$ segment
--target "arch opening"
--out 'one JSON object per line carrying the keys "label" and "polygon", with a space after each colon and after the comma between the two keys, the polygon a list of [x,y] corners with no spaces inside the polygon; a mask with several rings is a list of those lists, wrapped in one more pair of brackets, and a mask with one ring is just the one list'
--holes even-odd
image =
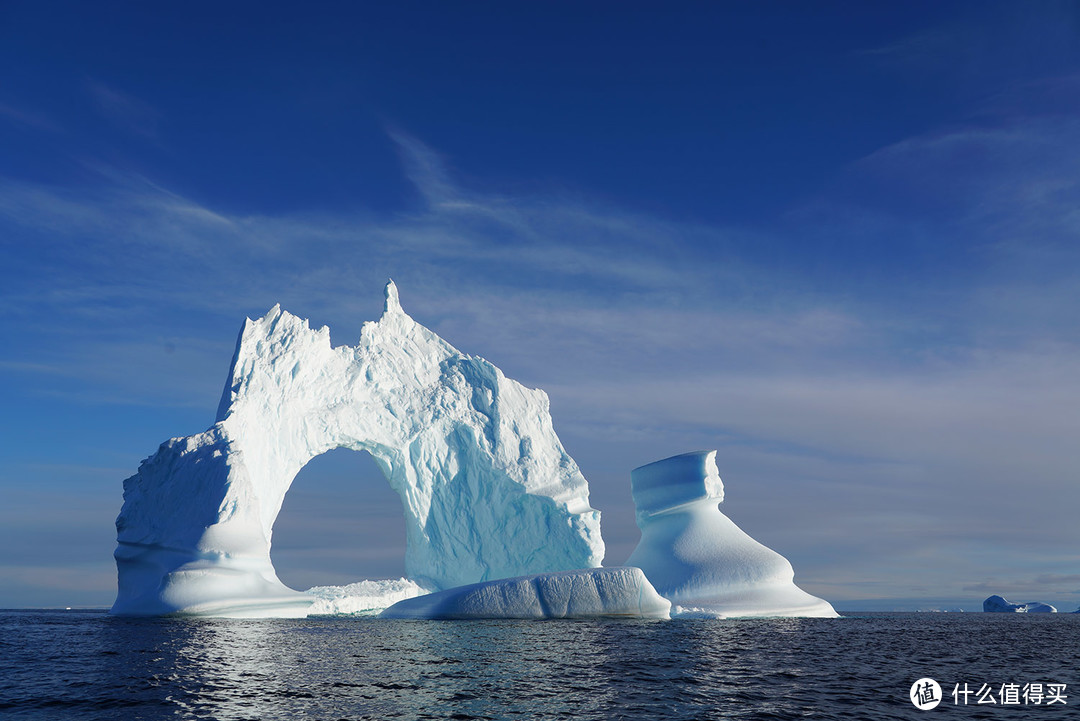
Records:
{"label": "arch opening", "polygon": [[402,502],[369,452],[340,447],[312,458],[295,476],[274,522],[270,550],[271,562],[281,582],[292,589],[302,591],[315,586],[341,586],[363,580],[396,579],[405,576],[406,529]]}

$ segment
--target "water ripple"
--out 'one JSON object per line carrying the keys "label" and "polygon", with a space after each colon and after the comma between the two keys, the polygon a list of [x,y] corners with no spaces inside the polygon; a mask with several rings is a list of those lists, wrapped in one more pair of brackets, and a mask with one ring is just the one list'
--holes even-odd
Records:
{"label": "water ripple", "polygon": [[[950,707],[953,684],[1066,683],[1068,692],[1080,690],[1076,677],[1080,662],[1080,615],[874,614],[851,618],[742,621],[667,621],[435,622],[337,618],[297,620],[121,619],[101,614],[53,612],[0,612],[0,713],[13,718],[58,719],[275,719],[775,719],[926,718],[907,699],[912,681],[925,675],[940,681]],[[1069,707],[969,707],[953,708],[965,718],[1052,719]]]}

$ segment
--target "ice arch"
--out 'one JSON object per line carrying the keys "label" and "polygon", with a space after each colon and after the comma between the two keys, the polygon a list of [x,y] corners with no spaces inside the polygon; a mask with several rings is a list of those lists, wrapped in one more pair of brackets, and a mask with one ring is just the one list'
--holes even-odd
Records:
{"label": "ice arch", "polygon": [[405,523],[401,499],[389,485],[371,455],[342,448],[330,451],[309,461],[294,478],[272,529],[271,560],[279,579],[289,588],[306,589],[317,586],[341,587],[365,579],[398,579],[404,577]]}
{"label": "ice arch", "polygon": [[589,507],[587,483],[553,431],[546,393],[519,385],[487,361],[462,354],[402,311],[393,282],[386,284],[384,313],[379,321],[364,323],[358,345],[331,348],[328,327],[313,331],[306,321],[274,307],[262,319],[244,322],[215,424],[202,434],[167,441],[125,482],[124,504],[117,521],[118,596],[112,612],[133,614],[196,613],[219,615],[305,615],[311,599],[284,586],[276,576],[269,555],[273,525],[293,478],[309,460],[336,447],[369,452],[402,500],[406,523],[406,570],[409,577],[437,589],[505,577],[599,566],[603,553],[598,512]]}

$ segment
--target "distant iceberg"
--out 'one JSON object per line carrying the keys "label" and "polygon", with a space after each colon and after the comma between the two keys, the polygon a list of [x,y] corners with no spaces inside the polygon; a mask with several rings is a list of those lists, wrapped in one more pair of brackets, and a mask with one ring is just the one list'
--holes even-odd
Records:
{"label": "distant iceberg", "polygon": [[567,571],[504,579],[468,585],[401,601],[387,609],[379,616],[383,618],[452,619],[553,619],[613,617],[667,619],[672,605],[657,593],[640,569],[629,567],[613,567]]}
{"label": "distant iceberg", "polygon": [[1014,604],[1010,603],[1000,595],[992,595],[983,601],[983,608],[984,612],[1008,613],[1057,613],[1057,609],[1053,606],[1045,603],[1037,602],[1032,602],[1020,604]]}
{"label": "distant iceberg", "polygon": [[794,571],[787,559],[751,538],[722,513],[717,506],[724,499],[724,487],[715,462],[716,450],[682,454],[637,468],[631,474],[633,496],[642,537],[626,564],[641,568],[658,592],[673,603],[673,616],[695,616],[717,618],[789,616],[838,617],[830,603],[800,590],[793,582]]}

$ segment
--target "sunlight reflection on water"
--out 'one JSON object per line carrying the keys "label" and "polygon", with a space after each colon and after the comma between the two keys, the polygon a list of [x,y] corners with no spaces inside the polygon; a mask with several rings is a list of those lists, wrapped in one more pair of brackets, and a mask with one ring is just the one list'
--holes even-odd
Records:
{"label": "sunlight reflection on water", "polygon": [[[838,619],[790,619],[739,621],[545,621],[446,622],[339,618],[292,620],[124,619],[97,613],[0,612],[0,713],[24,718],[115,719],[213,718],[218,719],[440,719],[633,718],[650,719],[789,718],[812,714],[818,718],[882,717],[922,718],[906,697],[912,681],[927,675],[950,690],[953,683],[1060,681],[1075,689],[1080,653],[1075,644],[1080,616],[1027,617],[980,614],[880,614]],[[1009,719],[1019,719],[1036,709],[1010,709]]]}

